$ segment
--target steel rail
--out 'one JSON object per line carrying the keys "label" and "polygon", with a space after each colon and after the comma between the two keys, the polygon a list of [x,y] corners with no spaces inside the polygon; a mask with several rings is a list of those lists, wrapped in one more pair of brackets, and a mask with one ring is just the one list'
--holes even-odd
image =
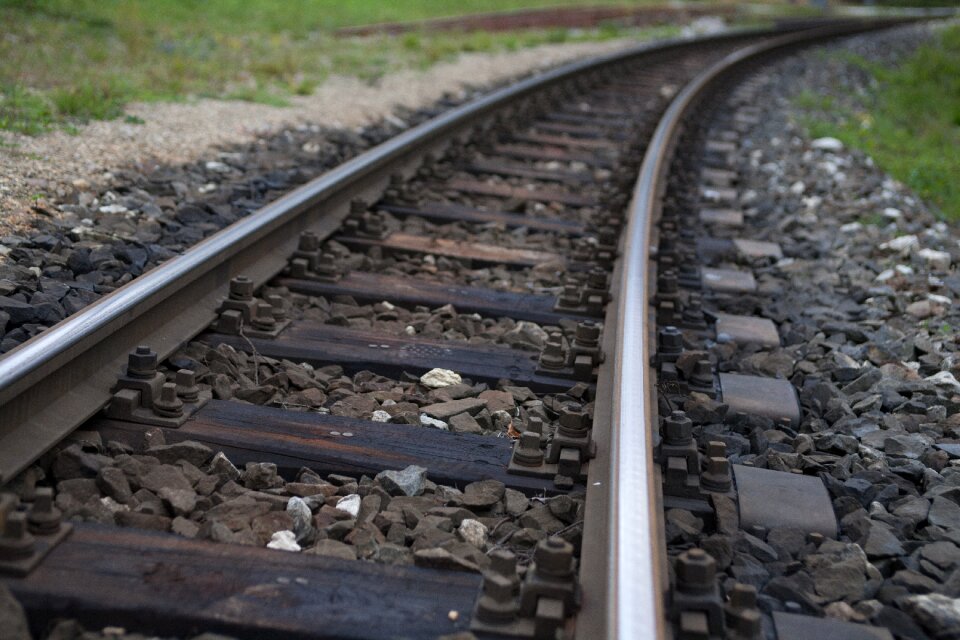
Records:
{"label": "steel rail", "polygon": [[605,488],[610,511],[607,577],[606,637],[632,640],[668,637],[667,622],[665,547],[663,540],[658,471],[653,458],[656,433],[656,396],[649,367],[653,326],[649,301],[652,291],[651,249],[653,224],[657,221],[667,170],[686,116],[718,82],[746,64],[785,48],[904,22],[876,21],[867,23],[835,25],[777,37],[735,51],[699,74],[679,92],[665,111],[649,143],[633,193],[623,244],[615,325],[618,350],[613,367],[612,425],[609,481]]}
{"label": "steel rail", "polygon": [[483,96],[405,132],[343,164],[224,229],[0,357],[0,485],[4,484],[106,404],[117,373],[123,368],[127,354],[139,344],[149,344],[163,359],[208,325],[231,277],[244,274],[260,285],[279,272],[296,246],[299,233],[309,229],[324,237],[334,231],[346,215],[351,198],[378,195],[393,172],[410,171],[425,153],[435,152],[469,134],[472,128],[521,99],[585,73],[651,55],[731,40],[768,35],[777,30],[737,30],[706,38],[685,38],[641,44],[628,50],[568,64]]}

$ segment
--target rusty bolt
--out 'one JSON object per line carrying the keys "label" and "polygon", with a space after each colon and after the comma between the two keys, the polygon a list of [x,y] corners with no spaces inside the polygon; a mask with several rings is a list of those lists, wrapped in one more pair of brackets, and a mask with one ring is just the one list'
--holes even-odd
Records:
{"label": "rusty bolt", "polygon": [[592,289],[599,290],[606,290],[608,286],[608,277],[606,271],[599,267],[597,267],[590,270],[587,277],[587,286]]}
{"label": "rusty bolt", "polygon": [[546,343],[541,353],[539,360],[539,365],[545,369],[561,369],[566,366],[567,356],[566,349],[564,348],[560,339],[551,336]]}
{"label": "rusty bolt", "polygon": [[517,464],[523,466],[535,467],[540,465],[543,461],[544,455],[540,447],[540,435],[531,431],[524,431],[516,445],[513,452],[513,461]]}
{"label": "rusty bolt", "polygon": [[380,215],[374,213],[371,213],[364,215],[362,226],[364,231],[372,235],[380,235],[384,230],[384,221]]}
{"label": "rusty bolt", "polygon": [[[368,208],[368,203],[363,198],[355,198],[350,201],[349,214],[362,214],[366,212]],[[394,184],[394,176],[391,176],[391,184]],[[399,180],[402,184],[402,175]]]}
{"label": "rusty bolt", "polygon": [[153,408],[154,412],[159,415],[165,417],[176,418],[183,415],[183,402],[177,395],[177,387],[175,383],[168,382],[163,384],[161,391],[160,398],[154,401]]}
{"label": "rusty bolt", "polygon": [[706,455],[708,458],[717,457],[725,458],[727,448],[725,442],[717,440],[712,440],[708,442],[706,449]]}
{"label": "rusty bolt", "polygon": [[181,369],[176,372],[175,383],[177,396],[181,398],[184,402],[197,402],[199,395],[199,388],[196,383],[196,376],[194,371],[187,369]]}
{"label": "rusty bolt", "polygon": [[663,359],[671,359],[676,360],[683,352],[683,334],[676,326],[666,326],[658,331],[657,344],[658,355]]}
{"label": "rusty bolt", "polygon": [[683,410],[675,410],[664,420],[663,433],[665,442],[670,445],[683,445],[689,443],[692,439],[692,422]]}
{"label": "rusty bolt", "polygon": [[582,295],[580,287],[575,281],[568,281],[565,283],[559,298],[559,303],[564,306],[569,307],[576,307],[581,305],[582,299]]}
{"label": "rusty bolt", "polygon": [[580,404],[571,402],[563,405],[559,418],[559,429],[562,434],[574,437],[579,437],[585,435],[587,428],[585,421],[585,414]]}
{"label": "rusty bolt", "polygon": [[707,460],[707,467],[705,471],[700,477],[702,486],[707,489],[713,491],[725,492],[731,488],[732,482],[729,459],[723,457],[709,457]]}
{"label": "rusty bolt", "polygon": [[282,296],[275,294],[271,294],[265,299],[271,304],[271,314],[276,321],[279,322],[286,319],[286,308],[284,300]]}
{"label": "rusty bolt", "polygon": [[691,384],[701,387],[708,387],[712,388],[714,384],[712,365],[708,359],[701,359],[696,362],[690,377]]}
{"label": "rusty bolt", "polygon": [[41,487],[36,489],[35,500],[28,515],[28,523],[29,531],[35,534],[43,535],[52,534],[59,530],[62,513],[54,504],[53,489],[49,487]]}
{"label": "rusty bolt", "polygon": [[543,431],[543,421],[541,417],[535,416],[530,416],[527,421],[526,431],[533,432],[538,435],[542,435]]}
{"label": "rusty bolt", "polygon": [[299,237],[298,250],[304,252],[313,252],[319,250],[319,239],[317,235],[309,230],[301,233]]}
{"label": "rusty bolt", "polygon": [[255,328],[266,331],[274,329],[276,325],[276,321],[273,314],[273,306],[267,302],[259,302],[256,307],[255,313],[252,319],[252,323]]}
{"label": "rusty bolt", "polygon": [[3,523],[3,530],[0,536],[0,560],[15,560],[28,557],[33,553],[34,538],[28,531],[27,514],[19,511],[14,511],[6,514]]}
{"label": "rusty bolt", "polygon": [[476,617],[483,622],[495,624],[509,622],[515,618],[519,609],[519,605],[515,597],[515,585],[508,577],[492,572],[488,572],[483,575],[482,594],[477,604]]}
{"label": "rusty bolt", "polygon": [[231,279],[229,286],[229,296],[230,300],[247,301],[252,300],[254,287],[252,280],[245,276],[237,276]]}
{"label": "rusty bolt", "polygon": [[590,348],[597,347],[600,335],[600,327],[595,323],[586,321],[577,323],[575,335],[575,340],[577,344]]}
{"label": "rusty bolt", "polygon": [[157,354],[151,350],[148,346],[138,346],[135,351],[129,354],[128,358],[127,375],[131,377],[149,379],[156,373],[158,361]]}
{"label": "rusty bolt", "polygon": [[658,274],[657,281],[657,292],[662,297],[666,296],[671,297],[677,294],[678,290],[678,283],[676,273],[671,270],[667,270]]}
{"label": "rusty bolt", "polygon": [[329,252],[325,252],[320,255],[317,265],[316,272],[321,275],[326,276],[334,276],[338,274],[338,271],[335,254]]}
{"label": "rusty bolt", "polygon": [[535,570],[538,575],[554,578],[567,578],[573,573],[573,545],[565,540],[557,536],[552,536],[538,542],[535,548],[534,555]]}
{"label": "rusty bolt", "polygon": [[698,547],[684,552],[677,558],[676,569],[680,589],[684,591],[701,591],[713,588],[716,571],[716,563],[712,556]]}
{"label": "rusty bolt", "polygon": [[517,559],[514,553],[506,549],[498,549],[491,552],[488,557],[491,559],[491,570],[498,574],[511,579],[515,579],[519,585],[519,577],[517,571]]}
{"label": "rusty bolt", "polygon": [[736,583],[730,591],[729,599],[729,603],[732,608],[739,609],[752,609],[756,607],[757,597],[757,591],[754,586],[741,583]]}
{"label": "rusty bolt", "polygon": [[760,611],[756,609],[749,609],[736,613],[729,622],[730,631],[734,633],[736,638],[761,638],[762,622]]}

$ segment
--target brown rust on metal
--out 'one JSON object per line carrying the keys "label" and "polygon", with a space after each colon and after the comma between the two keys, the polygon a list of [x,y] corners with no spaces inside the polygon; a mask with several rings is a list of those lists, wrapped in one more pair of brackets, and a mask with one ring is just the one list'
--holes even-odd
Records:
{"label": "brown rust on metal", "polygon": [[578,162],[601,168],[610,169],[614,167],[614,160],[595,154],[572,151],[561,148],[521,144],[498,144],[491,147],[494,154],[525,160],[566,162],[564,163]]}
{"label": "brown rust on metal", "polygon": [[285,553],[257,547],[192,540],[177,535],[77,522],[72,536],[52,551],[42,565],[25,579],[0,580],[15,593],[36,629],[68,611],[70,617],[91,628],[102,628],[104,621],[150,635],[188,637],[200,629],[247,640],[291,638],[298,640],[349,637],[392,639],[401,628],[405,637],[425,640],[468,629],[481,578],[477,574],[345,560],[318,555]]}
{"label": "brown rust on metal", "polygon": [[391,204],[377,204],[377,209],[389,212],[396,216],[416,216],[435,220],[468,222],[481,224],[496,223],[509,227],[525,227],[532,230],[553,232],[574,236],[583,235],[586,231],[585,225],[579,222],[492,210],[483,210],[458,204],[434,202],[428,202],[416,207]]}
{"label": "brown rust on metal", "polygon": [[554,311],[556,296],[520,293],[434,282],[405,276],[392,276],[363,272],[350,272],[335,282],[281,278],[273,283],[305,295],[324,296],[347,295],[364,302],[379,302],[384,300],[403,305],[423,305],[436,308],[450,303],[461,313],[477,313],[489,317],[508,317],[518,320],[525,320],[541,324],[558,325],[562,319],[582,317],[577,314]]}
{"label": "brown rust on metal", "polygon": [[[512,439],[470,434],[457,434],[416,425],[384,423],[327,414],[288,411],[284,409],[214,400],[178,429],[164,429],[167,443],[193,440],[222,451],[236,464],[241,466],[248,462],[273,462],[288,479],[294,477],[301,468],[308,467],[324,474],[335,473],[354,476],[375,475],[381,471],[415,465],[427,467],[431,481],[463,487],[466,483],[487,479],[498,480],[513,488],[532,494],[542,491],[555,492],[550,478],[543,479],[507,474],[512,447]],[[103,418],[91,425],[104,436],[140,448],[145,426],[133,423]]]}
{"label": "brown rust on metal", "polygon": [[592,182],[592,177],[589,173],[581,171],[569,171],[541,169],[525,164],[520,164],[493,157],[491,158],[479,158],[474,160],[466,166],[466,171],[473,173],[481,173],[524,178],[552,182],[580,184]]}
{"label": "brown rust on metal", "polygon": [[800,426],[801,412],[796,390],[788,380],[730,373],[719,373],[719,381],[722,401],[729,406],[729,411],[767,417],[777,422],[787,421],[793,427]]}
{"label": "brown rust on metal", "polygon": [[382,240],[370,238],[337,236],[337,240],[345,244],[368,246],[379,246],[388,250],[439,255],[488,263],[519,266],[532,266],[549,263],[557,264],[561,269],[566,260],[557,254],[529,249],[515,249],[480,243],[454,240],[436,237],[414,235],[401,232],[394,232]]}
{"label": "brown rust on metal", "polygon": [[404,372],[420,374],[434,368],[449,369],[471,379],[495,384],[499,379],[507,379],[542,392],[563,392],[575,384],[572,370],[559,370],[548,375],[537,372],[538,353],[501,346],[478,345],[408,336],[398,337],[373,332],[297,320],[281,336],[272,340],[253,339],[212,333],[203,334],[200,339],[212,344],[228,344],[240,350],[249,350],[251,345],[263,356],[317,364],[339,364],[352,373],[373,368],[385,376],[400,377]]}
{"label": "brown rust on metal", "polygon": [[443,189],[488,196],[546,203],[555,202],[572,206],[591,206],[596,204],[596,199],[591,196],[568,192],[553,188],[538,187],[533,189],[501,183],[491,183],[474,180],[458,178],[448,181],[443,185]]}

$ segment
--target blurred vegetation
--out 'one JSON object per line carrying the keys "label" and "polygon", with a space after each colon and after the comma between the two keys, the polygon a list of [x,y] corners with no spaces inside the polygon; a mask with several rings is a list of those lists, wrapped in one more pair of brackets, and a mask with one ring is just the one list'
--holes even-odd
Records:
{"label": "blurred vegetation", "polygon": [[878,166],[898,180],[908,185],[929,204],[933,205],[946,219],[960,221],[960,25],[954,25],[941,30],[931,42],[925,44],[899,66],[891,69],[856,56],[845,56],[847,62],[869,74],[875,79],[875,89],[864,99],[853,101],[865,105],[866,109],[852,109],[831,99],[806,92],[798,96],[796,104],[808,113],[808,125],[813,136],[835,136],[849,146],[863,150],[870,155]]}
{"label": "blurred vegetation", "polygon": [[331,74],[351,75],[372,83],[385,74],[404,68],[423,68],[465,52],[507,51],[540,44],[631,36],[639,38],[666,37],[678,33],[678,28],[627,29],[611,24],[588,30],[545,29],[495,33],[439,33],[413,32],[395,36],[336,38],[330,32],[337,27],[386,21],[407,21],[448,15],[551,5],[618,4],[629,5],[652,4],[652,0],[617,1],[599,0],[427,0],[0,0],[0,129],[34,135],[56,127],[69,128],[86,120],[115,118],[123,114],[124,105],[131,100],[181,100],[204,96],[286,105],[293,95],[308,95]]}

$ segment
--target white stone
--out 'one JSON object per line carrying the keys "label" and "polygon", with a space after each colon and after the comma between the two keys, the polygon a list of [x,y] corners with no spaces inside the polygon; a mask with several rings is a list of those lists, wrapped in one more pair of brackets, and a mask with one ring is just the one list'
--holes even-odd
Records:
{"label": "white stone", "polygon": [[449,430],[449,426],[446,422],[431,417],[424,414],[421,414],[419,418],[421,425],[427,427],[434,428],[445,431]]}
{"label": "white stone", "polygon": [[805,191],[806,188],[804,183],[798,180],[791,185],[790,188],[791,193],[798,195],[802,195]]}
{"label": "white stone", "polygon": [[389,310],[393,310],[397,307],[396,306],[389,302],[384,300],[380,303],[385,309]]}
{"label": "white stone", "polygon": [[356,518],[359,512],[361,504],[361,496],[357,494],[350,494],[338,500],[335,506],[336,509],[350,515],[351,517]]}
{"label": "white stone", "polygon": [[838,167],[836,163],[829,161],[826,161],[819,163],[819,168],[823,171],[830,176],[834,176],[838,171]]}
{"label": "white stone", "polygon": [[842,151],[844,147],[843,143],[838,139],[831,137],[822,137],[812,141],[810,146],[814,149],[836,152]]}
{"label": "white stone", "polygon": [[99,210],[101,213],[114,214],[124,213],[128,211],[127,207],[119,204],[110,204],[99,207]]}
{"label": "white stone", "polygon": [[913,268],[908,265],[898,264],[894,268],[897,273],[904,276],[910,276],[914,274]]}
{"label": "white stone", "polygon": [[952,305],[952,301],[949,297],[938,294],[928,293],[926,298],[933,303],[949,307]]}
{"label": "white stone", "polygon": [[909,253],[914,248],[919,247],[919,238],[915,235],[911,234],[898,237],[879,245],[881,249],[885,249],[900,252],[904,254]]}
{"label": "white stone", "polygon": [[297,552],[301,550],[300,546],[296,541],[296,537],[293,531],[287,530],[283,530],[273,533],[271,539],[267,544],[267,548],[286,551]]}
{"label": "white stone", "polygon": [[927,248],[919,250],[918,255],[927,263],[930,268],[940,271],[945,271],[949,269],[951,262],[951,254],[947,252]]}
{"label": "white stone", "polygon": [[939,386],[948,386],[953,387],[958,390],[960,390],[960,384],[951,372],[947,371],[941,371],[925,378],[926,381],[931,382]]}
{"label": "white stone", "polygon": [[885,282],[891,279],[896,276],[896,272],[892,269],[886,269],[876,276],[875,281],[878,282]]}
{"label": "white stone", "polygon": [[223,173],[229,172],[231,170],[229,166],[224,163],[216,161],[209,161],[205,163],[205,168],[208,170]]}
{"label": "white stone", "polygon": [[902,212],[898,209],[891,207],[886,207],[882,213],[884,217],[891,219],[900,219],[902,216]]}
{"label": "white stone", "polygon": [[458,529],[458,534],[464,541],[481,550],[485,550],[487,540],[488,528],[476,519],[464,519]]}
{"label": "white stone", "polygon": [[421,376],[420,382],[426,386],[435,389],[451,386],[456,384],[460,384],[462,380],[460,375],[450,370],[438,368],[434,368]]}
{"label": "white stone", "polygon": [[289,499],[286,508],[287,514],[291,516],[293,520],[293,530],[298,540],[304,539],[310,532],[312,528],[312,511],[305,501],[301,497],[294,496]]}
{"label": "white stone", "polygon": [[801,200],[805,208],[810,211],[817,209],[822,203],[822,198],[819,196],[813,195],[815,196],[803,197]]}
{"label": "white stone", "polygon": [[387,412],[383,410],[375,410],[372,415],[371,419],[375,422],[379,422],[384,423],[389,422],[391,415]]}
{"label": "white stone", "polygon": [[853,233],[858,231],[862,229],[863,225],[858,222],[853,222],[842,225],[839,230],[844,233]]}

